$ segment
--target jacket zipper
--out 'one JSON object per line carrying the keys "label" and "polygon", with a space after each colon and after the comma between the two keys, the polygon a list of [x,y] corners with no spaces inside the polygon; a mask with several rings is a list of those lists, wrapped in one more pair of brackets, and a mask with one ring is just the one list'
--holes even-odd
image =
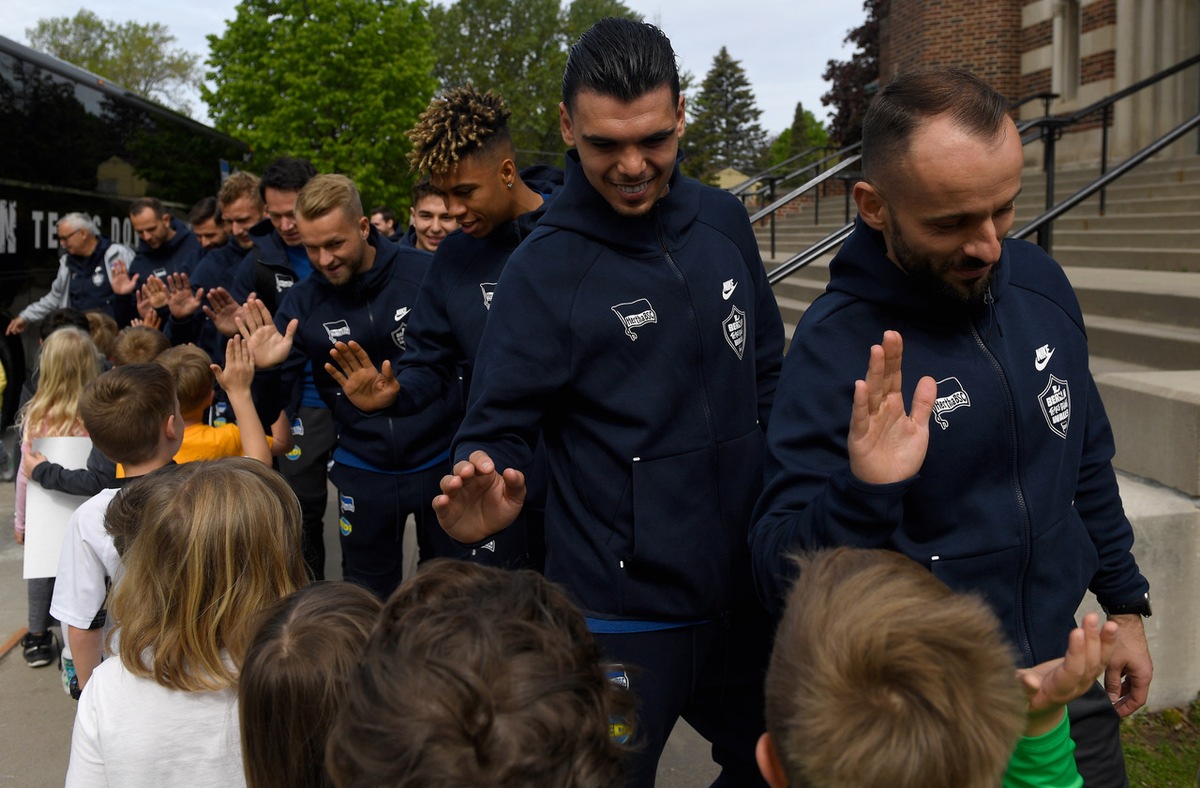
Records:
{"label": "jacket zipper", "polygon": [[1016,591],[1016,641],[1026,664],[1035,664],[1028,632],[1025,596],[1025,589],[1031,554],[1032,528],[1026,499],[1019,480],[1019,457],[1016,424],[1016,408],[1005,372],[993,353],[989,349],[972,321],[968,321],[973,339],[993,368],[1001,385],[1006,404],[1012,453],[1010,480],[1021,517],[1021,560]]}

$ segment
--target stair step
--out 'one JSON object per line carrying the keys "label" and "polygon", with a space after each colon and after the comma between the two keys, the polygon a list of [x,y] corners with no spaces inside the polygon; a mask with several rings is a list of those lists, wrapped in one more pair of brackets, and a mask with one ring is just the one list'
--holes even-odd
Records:
{"label": "stair step", "polygon": [[1149,250],[1127,246],[1116,247],[1110,246],[1102,248],[1061,244],[1054,242],[1053,255],[1063,266],[1100,267],[1175,272],[1200,272],[1200,248],[1169,248]]}
{"label": "stair step", "polygon": [[1200,328],[1168,325],[1127,318],[1099,315],[1085,315],[1091,352],[1104,357],[1165,370],[1200,369]]}
{"label": "stair step", "polygon": [[1075,291],[1086,317],[1097,316],[1112,316],[1185,327],[1200,328],[1200,275],[1191,273],[1069,266],[1063,268]]}

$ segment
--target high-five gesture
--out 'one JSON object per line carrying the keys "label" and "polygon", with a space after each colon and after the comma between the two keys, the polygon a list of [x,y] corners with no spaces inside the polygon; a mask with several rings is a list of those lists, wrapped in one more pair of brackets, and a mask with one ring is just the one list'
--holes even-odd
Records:
{"label": "high-five gesture", "polygon": [[189,278],[186,273],[174,273],[167,277],[168,306],[172,316],[178,319],[184,319],[190,317],[200,308],[205,289],[200,288],[194,292],[192,291]]}
{"label": "high-five gesture", "polygon": [[1083,694],[1094,685],[1098,676],[1105,670],[1113,656],[1117,641],[1118,625],[1110,621],[1101,626],[1098,614],[1088,613],[1077,628],[1070,633],[1066,655],[1017,672],[1027,695],[1028,704],[1026,736],[1039,736],[1054,728],[1061,719],[1065,705]]}
{"label": "high-five gesture", "polygon": [[505,528],[515,520],[523,505],[526,491],[524,474],[511,467],[498,474],[491,458],[484,451],[474,451],[468,460],[457,463],[451,475],[444,476],[440,484],[442,494],[434,498],[433,507],[444,530],[455,540],[466,543],[478,542]]}
{"label": "high-five gesture", "polygon": [[[242,308],[223,287],[217,287],[210,290],[208,294],[208,305],[203,307],[203,311],[213,322],[220,333],[229,338],[239,333],[236,318],[241,315]],[[254,297],[255,293],[251,293],[249,297]]]}
{"label": "high-five gesture", "polygon": [[872,484],[887,484],[901,481],[917,474],[924,460],[929,441],[929,420],[936,397],[936,382],[928,376],[921,378],[913,395],[911,415],[906,410],[901,388],[902,337],[895,331],[885,331],[881,345],[872,345],[866,379],[856,381],[848,442],[851,472],[861,481]]}
{"label": "high-five gesture", "polygon": [[284,334],[280,334],[273,321],[268,306],[251,294],[243,308],[243,316],[234,318],[240,334],[246,339],[256,367],[267,368],[279,365],[286,359],[291,349],[294,335],[300,322],[296,319],[290,321]]}
{"label": "high-five gesture", "polygon": [[111,269],[110,282],[111,287],[114,293],[118,295],[128,295],[134,292],[141,274],[135,274],[131,277],[124,262],[118,259],[113,264]]}
{"label": "high-five gesture", "polygon": [[381,410],[393,404],[400,389],[399,383],[394,376],[390,360],[383,360],[382,370],[377,370],[364,349],[355,340],[348,343],[338,342],[330,352],[332,363],[325,363],[324,367],[354,406],[365,413]]}

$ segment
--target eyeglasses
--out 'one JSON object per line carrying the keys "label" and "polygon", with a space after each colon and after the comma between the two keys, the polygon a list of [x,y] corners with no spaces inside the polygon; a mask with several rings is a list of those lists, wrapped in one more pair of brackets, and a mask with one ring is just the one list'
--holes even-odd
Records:
{"label": "eyeglasses", "polygon": [[58,243],[65,243],[69,239],[83,230],[79,228],[66,235],[60,235],[56,236]]}

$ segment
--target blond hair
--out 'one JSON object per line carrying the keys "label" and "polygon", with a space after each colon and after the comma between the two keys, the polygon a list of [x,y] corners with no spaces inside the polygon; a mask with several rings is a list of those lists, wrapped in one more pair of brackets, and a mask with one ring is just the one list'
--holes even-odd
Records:
{"label": "blond hair", "polygon": [[80,329],[64,327],[53,332],[43,343],[40,356],[37,390],[21,411],[16,422],[25,441],[35,438],[80,435],[86,434],[80,411],[80,402],[86,388],[102,371],[100,356],[89,335]]}
{"label": "blond hair", "polygon": [[434,98],[407,135],[414,145],[408,156],[412,170],[427,174],[450,172],[462,158],[505,144],[511,149],[511,137],[508,130],[508,122],[511,112],[502,98],[490,91],[481,94],[469,83],[464,86],[453,88]]}
{"label": "blond hair", "polygon": [[315,175],[298,193],[294,211],[297,219],[310,220],[320,218],[339,208],[352,220],[358,220],[364,216],[361,199],[353,182],[344,175],[334,174]]}
{"label": "blond hair", "polygon": [[765,685],[767,726],[792,786],[803,788],[923,788],[930,786],[993,788],[999,784],[1024,723],[1026,702],[1015,676],[1015,660],[997,619],[980,597],[953,592],[925,568],[892,551],[840,548],[798,557],[799,572],[778,630]]}
{"label": "blond hair", "polygon": [[165,367],[171,374],[174,380],[182,414],[192,416],[208,405],[210,396],[213,392],[214,376],[211,368],[212,360],[208,353],[194,345],[180,345],[168,349],[155,358],[155,362]]}
{"label": "blond hair", "polygon": [[224,180],[217,194],[217,203],[223,208],[244,197],[248,197],[259,208],[263,208],[263,200],[260,190],[260,179],[250,172],[240,171],[231,174]]}
{"label": "blond hair", "polygon": [[85,313],[89,326],[89,333],[98,350],[105,359],[111,359],[113,354],[119,329],[116,321],[109,313],[99,310],[90,310]]}
{"label": "blond hair", "polygon": [[146,514],[125,554],[126,572],[112,595],[111,610],[117,622],[113,637],[119,632],[119,652],[122,663],[133,674],[149,678],[167,688],[186,691],[217,690],[234,686],[255,614],[309,582],[301,552],[301,516],[298,501],[281,476],[260,462],[243,458],[226,458],[218,461],[189,463],[190,478],[184,479],[168,504]]}
{"label": "blond hair", "polygon": [[114,344],[112,358],[114,366],[123,366],[131,364],[152,362],[163,352],[170,347],[170,342],[161,331],[145,326],[127,326],[119,331]]}

